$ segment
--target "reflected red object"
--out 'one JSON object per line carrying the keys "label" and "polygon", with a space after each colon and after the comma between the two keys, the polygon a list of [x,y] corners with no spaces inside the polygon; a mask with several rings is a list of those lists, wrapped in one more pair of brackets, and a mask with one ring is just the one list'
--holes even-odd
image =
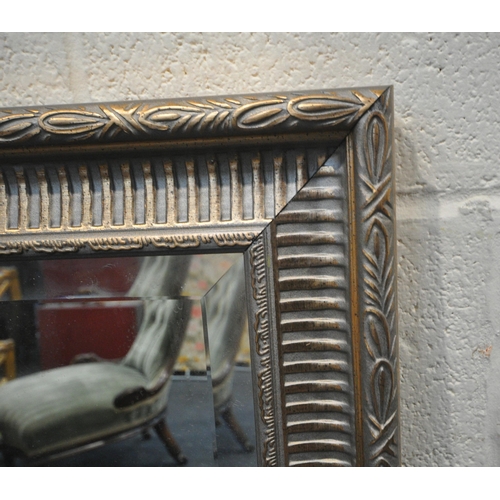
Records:
{"label": "reflected red object", "polygon": [[193,305],[191,312],[191,316],[194,318],[201,318],[202,316],[202,310],[200,306],[198,305]]}
{"label": "reflected red object", "polygon": [[116,258],[75,259],[47,261],[41,262],[45,293],[45,298],[51,298],[89,293],[96,294],[103,293],[124,294],[129,290],[137,275],[140,265],[140,259],[135,257],[122,257]]}
{"label": "reflected red object", "polygon": [[142,303],[136,300],[104,300],[98,301],[93,299],[86,301],[62,301],[43,303],[37,307],[37,317],[39,336],[41,366],[42,370],[68,365],[77,354],[94,353],[105,359],[117,359],[125,356],[133,343],[137,333]]}

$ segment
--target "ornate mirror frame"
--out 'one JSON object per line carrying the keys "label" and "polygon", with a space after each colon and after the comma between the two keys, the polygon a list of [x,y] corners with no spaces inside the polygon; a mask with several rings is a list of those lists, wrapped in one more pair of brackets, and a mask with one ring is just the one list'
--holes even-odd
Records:
{"label": "ornate mirror frame", "polygon": [[400,462],[397,320],[396,308],[392,86],[364,88],[95,104],[0,109],[0,252],[2,261],[81,255],[194,252],[245,252],[254,381],[259,465],[267,466],[326,465],[397,466]]}

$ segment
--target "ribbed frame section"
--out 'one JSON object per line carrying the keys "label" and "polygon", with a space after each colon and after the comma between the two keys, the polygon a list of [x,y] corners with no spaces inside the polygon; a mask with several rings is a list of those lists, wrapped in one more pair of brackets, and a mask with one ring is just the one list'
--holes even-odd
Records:
{"label": "ribbed frame section", "polygon": [[354,435],[352,352],[350,337],[350,326],[348,268],[347,215],[345,192],[346,174],[344,161],[333,162],[323,166],[278,216],[273,223],[275,244],[274,267],[275,271],[277,320],[278,324],[283,402],[283,414],[287,464],[291,466],[301,465],[320,466],[353,466],[355,456]]}
{"label": "ribbed frame section", "polygon": [[44,230],[67,232],[84,230],[121,229],[157,227],[177,228],[221,224],[246,225],[267,224],[299,190],[309,177],[325,160],[330,151],[325,146],[311,149],[276,151],[241,152],[187,156],[157,157],[145,160],[73,161],[64,164],[20,165],[6,166],[0,174],[0,231],[29,234]]}

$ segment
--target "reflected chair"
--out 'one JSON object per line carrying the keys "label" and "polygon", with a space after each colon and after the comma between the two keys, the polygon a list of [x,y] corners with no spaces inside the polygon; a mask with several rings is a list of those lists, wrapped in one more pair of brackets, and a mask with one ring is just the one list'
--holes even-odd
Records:
{"label": "reflected chair", "polygon": [[81,355],[73,365],[58,368],[19,378],[0,387],[0,419],[1,447],[7,465],[12,465],[16,457],[24,458],[32,464],[63,457],[136,434],[152,426],[177,462],[183,464],[186,460],[169,431],[165,419],[170,380],[190,315],[190,302],[180,299],[167,300],[158,297],[180,296],[179,288],[184,282],[191,258],[183,256],[146,258],[129,295],[139,295],[148,288],[148,277],[153,268],[157,281],[163,283],[156,289],[156,296],[145,300],[144,313],[137,337],[126,357],[119,362],[104,361],[92,355]]}
{"label": "reflected chair", "polygon": [[16,374],[15,347],[15,343],[11,338],[6,340],[0,340],[0,373],[3,371],[3,376],[0,374],[0,385],[1,385],[15,378]]}
{"label": "reflected chair", "polygon": [[[14,339],[6,339],[4,340],[0,340],[0,368],[3,372],[3,377],[0,373],[0,385],[1,385],[15,378],[16,374],[16,366],[15,343]],[[6,294],[10,295],[11,300],[21,300],[22,296],[18,273],[16,268],[12,267],[2,267],[0,270],[0,300]]]}
{"label": "reflected chair", "polygon": [[13,267],[4,267],[0,269],[0,299],[4,294],[9,293],[12,300],[21,300],[22,296],[18,273],[17,269]]}
{"label": "reflected chair", "polygon": [[204,299],[204,306],[207,324],[212,384],[216,425],[221,425],[221,419],[225,421],[242,447],[247,451],[253,451],[253,446],[235,417],[233,410],[234,373],[236,361],[244,330],[246,315],[245,282],[243,259],[240,259],[212,289],[207,294]]}

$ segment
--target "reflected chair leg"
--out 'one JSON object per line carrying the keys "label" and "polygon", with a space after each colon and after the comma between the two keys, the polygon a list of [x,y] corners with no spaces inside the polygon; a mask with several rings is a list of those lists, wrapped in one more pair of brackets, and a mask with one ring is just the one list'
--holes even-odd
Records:
{"label": "reflected chair leg", "polygon": [[143,440],[147,440],[151,439],[152,436],[151,435],[150,429],[149,427],[142,430],[142,436]]}
{"label": "reflected chair leg", "polygon": [[230,405],[221,413],[222,417],[228,425],[233,432],[235,436],[238,441],[246,451],[250,452],[254,450],[254,446],[250,442],[247,437],[244,431],[241,427],[237,421],[235,416]]}
{"label": "reflected chair leg", "polygon": [[154,428],[159,437],[165,445],[168,451],[171,455],[179,464],[183,465],[187,463],[187,458],[183,455],[181,450],[179,446],[173,437],[169,430],[165,420],[163,419],[154,425]]}

